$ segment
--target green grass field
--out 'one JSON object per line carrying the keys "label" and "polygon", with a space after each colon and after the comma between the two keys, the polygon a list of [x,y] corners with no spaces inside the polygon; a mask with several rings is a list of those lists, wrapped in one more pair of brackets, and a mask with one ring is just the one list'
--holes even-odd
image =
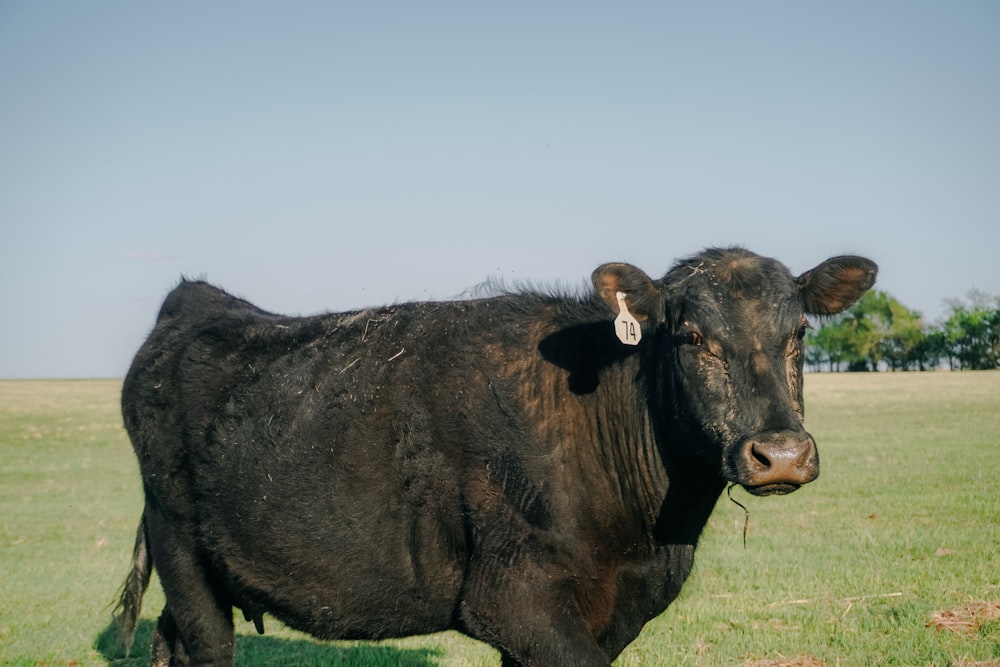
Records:
{"label": "green grass field", "polygon": [[[747,544],[743,547],[743,510],[722,497],[703,537],[694,572],[679,600],[650,624],[616,663],[623,666],[860,665],[957,666],[1000,665],[1000,558],[1000,373],[861,374],[810,375],[806,378],[807,426],[819,443],[823,471],[818,481],[787,497],[755,498],[738,489],[732,494],[751,511]],[[129,660],[115,645],[109,625],[111,604],[127,570],[142,499],[137,467],[118,415],[118,381],[0,381],[0,665],[145,665],[148,661],[148,639],[163,599],[155,580],[147,594],[139,637]],[[265,617],[267,634],[259,638],[250,624],[238,623],[237,665],[495,665],[498,656],[483,645],[453,633],[376,644],[316,642]]]}

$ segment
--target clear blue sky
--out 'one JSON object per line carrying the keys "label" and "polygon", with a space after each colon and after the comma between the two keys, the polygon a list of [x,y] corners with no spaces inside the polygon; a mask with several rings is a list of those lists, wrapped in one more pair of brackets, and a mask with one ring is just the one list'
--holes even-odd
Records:
{"label": "clear blue sky", "polygon": [[879,287],[934,322],[947,298],[964,297],[971,287],[1000,295],[1000,2],[985,1],[537,2],[46,2],[2,0],[0,9],[0,377],[120,377],[151,326],[161,300],[182,274],[211,281],[272,311],[310,313],[415,299],[452,298],[488,278],[581,286],[598,263],[626,259],[658,277],[676,260],[709,245],[738,244],[780,259],[798,273],[835,254],[863,253],[881,264]]}

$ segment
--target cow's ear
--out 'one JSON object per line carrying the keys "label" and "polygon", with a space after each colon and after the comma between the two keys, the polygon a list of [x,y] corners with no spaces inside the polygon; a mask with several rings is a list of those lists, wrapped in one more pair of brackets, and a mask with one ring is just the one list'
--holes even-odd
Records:
{"label": "cow's ear", "polygon": [[840,256],[829,259],[798,277],[797,282],[802,303],[806,312],[818,315],[830,315],[842,312],[851,306],[874,285],[878,268],[876,264],[870,260],[856,256]]}
{"label": "cow's ear", "polygon": [[624,300],[629,311],[635,319],[641,322],[649,320],[660,322],[663,318],[663,302],[661,293],[646,274],[635,266],[624,263],[609,263],[598,267],[592,274],[592,281],[597,294],[615,315],[619,314],[618,293],[624,294]]}

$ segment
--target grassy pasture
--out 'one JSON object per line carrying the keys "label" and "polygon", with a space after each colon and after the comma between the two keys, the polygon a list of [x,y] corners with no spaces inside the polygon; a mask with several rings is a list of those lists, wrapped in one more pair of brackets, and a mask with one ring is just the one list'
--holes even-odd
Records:
{"label": "grassy pasture", "polygon": [[[679,600],[651,624],[616,663],[623,666],[656,665],[726,666],[787,664],[944,666],[1000,665],[1000,617],[975,611],[994,608],[972,603],[1000,601],[1000,373],[807,375],[807,425],[819,443],[823,471],[818,481],[787,497],[758,499],[736,489],[732,495],[751,510],[746,549],[742,541],[744,512],[723,496],[703,536],[694,572]],[[127,570],[142,499],[136,465],[120,423],[117,381],[0,381],[0,665],[146,665],[148,640],[163,599],[155,580],[146,598],[142,624],[131,658],[125,659],[114,645],[109,626],[110,604]],[[496,653],[454,633],[379,643],[318,643],[266,617],[267,635],[258,637],[250,624],[238,622],[237,665],[498,665]],[[957,632],[928,626],[939,612],[958,620]]]}

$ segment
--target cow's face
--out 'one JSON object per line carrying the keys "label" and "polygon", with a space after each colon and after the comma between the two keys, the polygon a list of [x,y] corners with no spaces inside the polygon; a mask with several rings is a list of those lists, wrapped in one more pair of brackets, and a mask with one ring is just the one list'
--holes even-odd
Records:
{"label": "cow's face", "polygon": [[826,315],[844,311],[875,283],[876,264],[859,257],[836,257],[795,279],[783,264],[739,249],[711,250],[680,264],[655,283],[634,267],[619,264],[602,266],[593,274],[596,289],[617,314],[623,302],[632,317],[642,322],[658,373],[669,375],[662,409],[676,415],[674,426],[686,432],[693,451],[680,452],[720,471],[722,477],[760,495],[791,492],[816,478],[820,467],[815,441],[803,428],[802,375],[807,313]]}

